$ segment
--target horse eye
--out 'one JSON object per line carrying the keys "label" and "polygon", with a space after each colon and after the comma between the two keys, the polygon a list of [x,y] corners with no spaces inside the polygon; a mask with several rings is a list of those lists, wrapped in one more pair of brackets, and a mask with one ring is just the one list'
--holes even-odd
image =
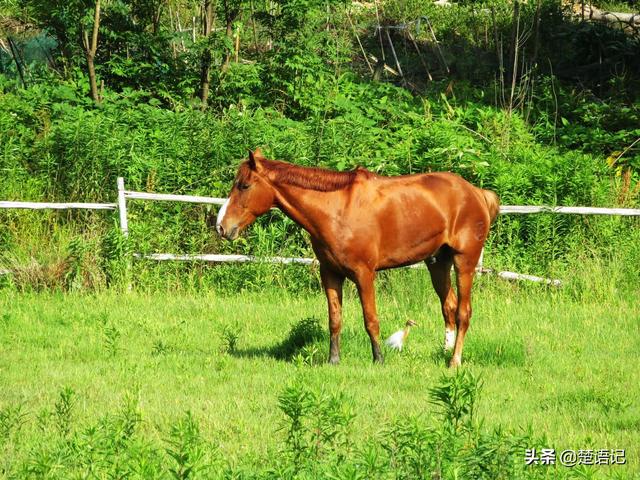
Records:
{"label": "horse eye", "polygon": [[249,187],[249,185],[244,183],[239,183],[238,185],[238,189],[242,191],[247,190]]}

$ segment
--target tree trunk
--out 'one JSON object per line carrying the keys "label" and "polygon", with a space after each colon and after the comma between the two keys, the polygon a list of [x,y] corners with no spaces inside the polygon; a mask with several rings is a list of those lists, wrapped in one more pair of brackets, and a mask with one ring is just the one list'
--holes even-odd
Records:
{"label": "tree trunk", "polygon": [[159,2],[153,15],[152,22],[152,31],[154,35],[157,35],[159,31],[160,27],[160,23],[162,15],[162,9],[163,5],[162,2]]}
{"label": "tree trunk", "polygon": [[[207,45],[202,54],[201,63],[201,82],[200,97],[203,108],[206,108],[208,100],[210,84],[211,51],[208,45]],[[203,35],[207,40],[212,30],[213,22],[213,7],[212,0],[205,0],[203,8],[203,19],[202,23],[203,27]]]}
{"label": "tree trunk", "polygon": [[234,58],[234,62],[236,63],[240,62],[239,61],[240,37],[241,33],[240,29],[238,29],[236,33],[235,39]]}
{"label": "tree trunk", "polygon": [[511,36],[508,53],[508,62],[506,66],[507,73],[507,77],[510,83],[512,83],[517,74],[517,54],[519,38],[519,30],[520,8],[519,1],[515,0],[513,3],[513,9],[511,31]]}
{"label": "tree trunk", "polygon": [[[226,34],[227,38],[232,39],[233,37],[233,20],[227,14],[226,27]],[[228,51],[226,54],[224,63],[222,69],[225,73],[227,71],[230,63],[231,55],[231,51]]]}
{"label": "tree trunk", "polygon": [[251,0],[250,4],[251,14],[251,19],[253,35],[254,45],[254,49],[257,54],[258,51],[258,42],[256,25],[255,20],[255,16],[254,5],[253,0]]}
{"label": "tree trunk", "polygon": [[90,84],[90,93],[91,97],[96,103],[100,103],[101,99],[99,93],[97,85],[97,80],[95,71],[94,56],[90,55],[87,55],[87,62]]}
{"label": "tree trunk", "polygon": [[20,61],[17,47],[16,47],[15,43],[11,37],[8,37],[8,41],[12,57],[16,65],[17,70],[23,86],[23,88],[27,88],[27,84],[24,76],[23,67]]}
{"label": "tree trunk", "polygon": [[94,62],[98,43],[98,35],[100,19],[100,0],[96,0],[95,5],[94,20],[91,40],[89,40],[88,33],[83,27],[83,43],[87,64],[90,83],[90,95],[94,102],[100,103],[101,99],[98,88]]}
{"label": "tree trunk", "polygon": [[[229,44],[234,44],[233,31],[233,23],[236,19],[240,11],[238,5],[232,4],[232,0],[223,0],[223,6],[225,15],[226,27],[226,35],[229,40]],[[232,52],[230,49],[225,56],[225,60],[222,69],[223,73],[227,71],[231,60]]]}
{"label": "tree trunk", "polygon": [[588,5],[582,13],[582,18],[586,20],[588,19],[606,23],[612,23],[625,24],[629,26],[637,28],[640,27],[640,13],[632,13],[612,12],[599,9]]}

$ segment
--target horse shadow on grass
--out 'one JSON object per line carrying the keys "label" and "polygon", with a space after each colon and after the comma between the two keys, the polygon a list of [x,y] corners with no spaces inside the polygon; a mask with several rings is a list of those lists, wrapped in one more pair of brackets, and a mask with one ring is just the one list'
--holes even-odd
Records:
{"label": "horse shadow on grass", "polygon": [[[240,358],[246,358],[269,357],[283,362],[301,361],[305,363],[322,363],[323,353],[323,346],[326,342],[326,332],[321,326],[319,320],[314,317],[306,317],[293,324],[287,336],[280,342],[270,346],[249,347],[245,349],[237,348],[229,349],[227,353],[232,356]],[[510,367],[520,367],[526,365],[527,355],[527,350],[522,339],[516,338],[493,339],[489,338],[480,338],[466,343],[463,355],[463,363],[468,365]],[[433,350],[430,355],[431,361],[437,365],[448,365],[453,352],[445,352],[441,347]]]}
{"label": "horse shadow on grass", "polygon": [[286,338],[274,345],[270,346],[252,347],[244,349],[238,348],[228,351],[231,356],[243,358],[269,357],[281,361],[290,362],[301,355],[310,356],[317,356],[319,352],[315,347],[326,340],[326,334],[323,328],[321,327],[318,319],[314,317],[306,317],[295,323],[291,328]]}

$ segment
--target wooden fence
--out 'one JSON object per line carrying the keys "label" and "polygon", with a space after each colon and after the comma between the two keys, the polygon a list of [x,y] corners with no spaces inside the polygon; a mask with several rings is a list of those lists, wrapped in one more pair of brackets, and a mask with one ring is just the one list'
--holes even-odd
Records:
{"label": "wooden fence", "polygon": [[[120,229],[125,237],[129,234],[127,208],[127,200],[166,201],[218,205],[222,205],[226,199],[211,197],[151,193],[125,190],[124,178],[120,177],[117,180],[117,203],[57,203],[35,202],[0,201],[0,208],[25,209],[79,209],[102,210],[118,210]],[[134,258],[138,258],[159,261],[193,261],[221,263],[226,262],[263,262],[281,264],[300,264],[311,265],[317,261],[312,258],[286,257],[257,257],[245,255],[193,254],[180,254],[160,253],[143,255],[138,253],[133,253]],[[531,214],[542,213],[565,214],[596,215],[640,216],[640,209],[608,208],[593,207],[539,206],[522,206],[502,205],[500,209],[500,214]],[[557,286],[561,286],[561,280],[549,279],[507,271],[495,272],[483,266],[482,255],[477,268],[478,273],[494,273],[501,278],[512,280],[525,280]],[[6,274],[11,272],[0,268],[0,274]],[[421,263],[410,266],[415,268],[424,265]]]}

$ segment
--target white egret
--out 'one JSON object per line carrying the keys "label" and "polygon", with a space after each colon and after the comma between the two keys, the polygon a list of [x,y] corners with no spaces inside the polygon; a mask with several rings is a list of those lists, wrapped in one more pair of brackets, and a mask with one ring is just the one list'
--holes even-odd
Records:
{"label": "white egret", "polygon": [[408,320],[404,328],[392,334],[385,342],[386,345],[394,349],[401,351],[403,347],[405,341],[409,333],[410,327],[417,326],[417,323],[412,320]]}

